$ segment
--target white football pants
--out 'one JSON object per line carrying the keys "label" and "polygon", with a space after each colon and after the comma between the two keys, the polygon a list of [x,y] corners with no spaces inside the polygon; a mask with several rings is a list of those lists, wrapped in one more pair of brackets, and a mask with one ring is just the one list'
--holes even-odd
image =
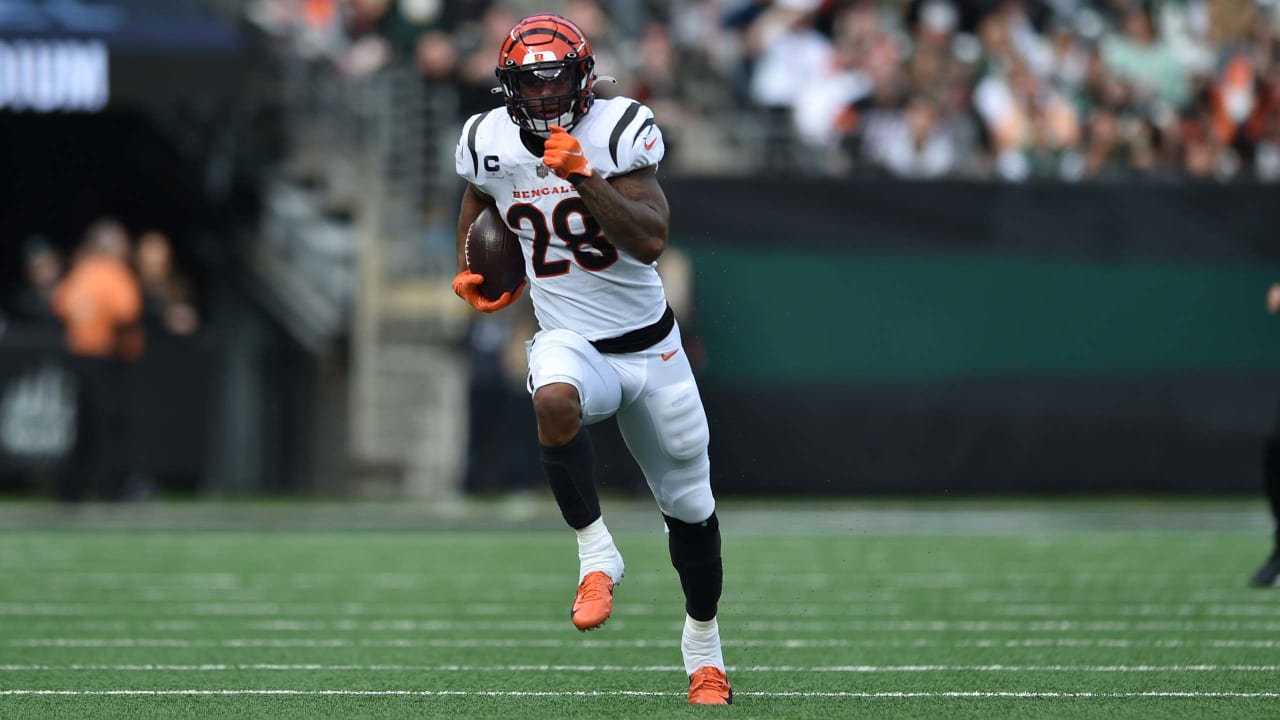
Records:
{"label": "white football pants", "polygon": [[551,383],[567,383],[577,388],[583,412],[583,423],[587,426],[615,415],[624,440],[641,469],[662,513],[682,521],[695,524],[708,518],[716,507],[710,485],[709,430],[700,395],[676,325],[666,338],[645,351],[623,354],[601,354],[583,337],[571,331],[560,329],[538,332],[529,343],[529,393]]}

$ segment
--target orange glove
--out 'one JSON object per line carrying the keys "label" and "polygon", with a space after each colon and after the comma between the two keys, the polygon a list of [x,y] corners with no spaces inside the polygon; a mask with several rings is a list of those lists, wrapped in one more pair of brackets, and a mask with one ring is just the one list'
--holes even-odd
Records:
{"label": "orange glove", "polygon": [[513,291],[505,293],[496,300],[489,300],[480,293],[480,286],[484,281],[484,276],[465,270],[456,275],[452,285],[454,292],[468,303],[481,312],[491,313],[506,307],[519,298],[527,281],[522,281],[520,285]]}
{"label": "orange glove", "polygon": [[559,177],[566,179],[575,174],[585,177],[593,176],[593,169],[585,157],[580,142],[563,128],[556,125],[550,125],[552,134],[545,142],[542,162]]}

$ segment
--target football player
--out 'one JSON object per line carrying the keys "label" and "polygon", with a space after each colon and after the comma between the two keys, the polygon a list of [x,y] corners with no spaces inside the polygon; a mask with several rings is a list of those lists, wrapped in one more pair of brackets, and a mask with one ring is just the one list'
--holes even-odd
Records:
{"label": "football player", "polygon": [[540,329],[529,343],[528,388],[532,395],[544,468],[564,520],[576,531],[581,573],[570,619],[579,630],[597,629],[611,616],[613,592],[624,577],[624,561],[603,520],[594,477],[594,451],[586,426],[612,416],[645,476],[667,525],[670,556],[684,592],[686,613],[681,645],[691,704],[731,703],[716,618],[723,578],[720,534],[709,477],[708,425],[700,396],[655,264],[667,245],[669,209],[655,173],[664,153],[663,136],[649,107],[628,98],[595,99],[594,59],[588,40],[574,23],[555,14],[537,14],[519,21],[501,46],[496,73],[506,106],[472,116],[464,125],[456,152],[456,170],[467,182],[457,227],[458,273],[452,284],[456,293],[481,312],[494,312],[515,301],[525,284],[491,302],[478,292],[483,277],[469,271],[464,252],[467,229],[485,208],[493,206],[521,241],[530,293]]}
{"label": "football player", "polygon": [[[1251,577],[1251,584],[1257,586],[1280,586],[1280,417],[1277,417],[1276,426],[1268,440],[1264,450],[1264,478],[1265,486],[1276,534],[1272,553],[1267,560]],[[1280,283],[1272,285],[1269,289],[1266,302],[1268,311],[1273,314],[1280,314]]]}

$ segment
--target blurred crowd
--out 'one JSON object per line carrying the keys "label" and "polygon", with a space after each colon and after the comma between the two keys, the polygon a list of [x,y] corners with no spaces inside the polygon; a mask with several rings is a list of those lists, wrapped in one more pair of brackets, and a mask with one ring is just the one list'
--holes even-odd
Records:
{"label": "blurred crowd", "polygon": [[201,326],[192,284],[175,260],[171,238],[156,229],[143,232],[134,240],[125,226],[110,217],[94,220],[68,258],[62,247],[42,235],[30,235],[21,246],[23,277],[7,300],[7,325],[16,328],[61,329],[67,349],[74,354],[135,359],[143,353],[146,336],[191,336]]}
{"label": "blurred crowd", "polygon": [[[71,451],[57,469],[53,490],[59,499],[73,503],[90,496],[111,500],[145,498],[155,491],[155,481],[128,468],[133,420],[134,365],[159,347],[197,334],[201,323],[192,285],[175,263],[173,245],[166,234],[153,230],[140,234],[135,242],[123,224],[108,217],[92,222],[67,261],[61,247],[42,236],[29,236],[22,245],[23,279],[6,299],[6,322],[0,325],[0,335],[12,335],[42,344],[60,336],[64,350],[58,363],[72,380],[74,429]],[[21,407],[29,417],[42,417],[41,411],[57,408]],[[45,401],[58,401],[60,397],[41,397]]]}
{"label": "blurred crowd", "polygon": [[906,177],[995,177],[1006,180],[1175,178],[1231,180],[1247,177],[1280,179],[1280,3],[1249,0],[1064,0],[977,2],[926,0],[908,5],[867,2],[823,3],[806,0],[780,0],[758,14],[747,26],[747,48],[757,57],[748,92],[754,101],[787,118],[806,146],[818,150],[831,172],[877,172]]}
{"label": "blurred crowd", "polygon": [[647,0],[450,0],[255,0],[250,19],[300,53],[330,60],[346,77],[361,78],[398,59],[413,63],[426,82],[457,88],[460,117],[495,106],[493,69],[499,43],[519,16],[538,11],[558,11],[580,24],[594,45],[598,72],[619,82],[597,86],[601,95],[624,94],[651,104],[662,122],[676,167],[697,170],[679,156],[689,135],[726,145],[717,152],[740,155],[749,168],[832,175],[888,175],[912,178],[1058,179],[1280,179],[1280,0]]}

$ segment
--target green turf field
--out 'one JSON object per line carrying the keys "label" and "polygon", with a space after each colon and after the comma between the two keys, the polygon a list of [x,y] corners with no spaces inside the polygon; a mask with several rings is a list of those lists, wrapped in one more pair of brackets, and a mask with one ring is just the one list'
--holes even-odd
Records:
{"label": "green turf field", "polygon": [[1280,590],[1249,590],[1244,580],[1266,553],[1269,529],[1261,501],[1104,502],[729,504],[721,506],[727,578],[720,620],[736,703],[731,708],[688,708],[678,646],[683,607],[657,515],[642,504],[605,512],[628,563],[612,620],[596,633],[578,634],[567,619],[577,573],[572,534],[558,528],[554,507],[375,505],[159,505],[84,509],[71,515],[41,504],[0,504],[0,718],[128,717],[645,718],[1271,718],[1280,717]]}

